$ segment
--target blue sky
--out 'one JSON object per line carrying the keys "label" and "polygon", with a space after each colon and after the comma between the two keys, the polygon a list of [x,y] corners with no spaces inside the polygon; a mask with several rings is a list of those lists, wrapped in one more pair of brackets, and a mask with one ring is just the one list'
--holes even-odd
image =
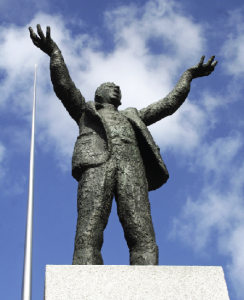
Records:
{"label": "blue sky", "polygon": [[[213,75],[193,80],[188,99],[174,115],[164,119],[149,128],[161,150],[161,154],[169,171],[170,178],[164,187],[149,193],[153,221],[159,250],[159,265],[194,265],[223,267],[231,300],[241,300],[244,292],[244,193],[243,189],[244,177],[243,95],[244,59],[244,7],[241,1],[193,1],[189,0],[179,1],[152,0],[148,1],[49,1],[5,0],[0,2],[0,126],[0,285],[2,299],[20,299],[22,278],[28,189],[29,156],[34,73],[34,66],[37,62],[37,91],[35,173],[34,233],[33,242],[33,299],[43,299],[45,264],[71,264],[73,251],[76,221],[76,197],[77,183],[71,176],[71,159],[73,148],[79,129],[54,94],[49,76],[49,58],[33,45],[29,37],[28,26],[35,28],[38,23],[44,28],[51,25],[51,33],[62,52],[73,80],[87,100],[93,100],[95,89],[103,82],[112,81],[119,85],[122,91],[122,109],[129,107],[142,108],[166,96],[186,69],[198,63],[203,54],[207,59],[214,54],[219,62]],[[108,225],[105,231],[105,241],[102,251],[105,264],[129,264],[129,254],[114,202]]]}

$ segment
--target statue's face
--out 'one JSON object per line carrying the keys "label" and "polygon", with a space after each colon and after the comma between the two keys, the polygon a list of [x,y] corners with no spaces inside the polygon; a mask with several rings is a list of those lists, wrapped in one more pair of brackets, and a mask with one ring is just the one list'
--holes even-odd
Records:
{"label": "statue's face", "polygon": [[103,99],[104,103],[108,103],[112,104],[116,107],[119,107],[117,106],[121,105],[121,100],[122,96],[121,92],[120,87],[115,85],[116,84],[110,84],[108,85],[107,85],[103,92]]}

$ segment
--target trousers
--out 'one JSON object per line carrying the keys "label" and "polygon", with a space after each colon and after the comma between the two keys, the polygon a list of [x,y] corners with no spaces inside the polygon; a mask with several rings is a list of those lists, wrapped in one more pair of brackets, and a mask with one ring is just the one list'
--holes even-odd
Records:
{"label": "trousers", "polygon": [[77,207],[78,214],[73,261],[73,265],[102,265],[103,261],[101,253],[101,249],[103,244],[103,232],[106,227],[111,210],[114,195],[117,206],[117,211],[119,219],[124,231],[124,235],[130,252],[130,265],[158,265],[158,249],[155,238],[155,234],[152,221],[148,196],[148,186],[143,162],[137,144],[131,144],[120,142],[114,144],[112,153],[110,159],[105,163],[99,166],[92,168],[88,168],[84,171],[78,184]]}

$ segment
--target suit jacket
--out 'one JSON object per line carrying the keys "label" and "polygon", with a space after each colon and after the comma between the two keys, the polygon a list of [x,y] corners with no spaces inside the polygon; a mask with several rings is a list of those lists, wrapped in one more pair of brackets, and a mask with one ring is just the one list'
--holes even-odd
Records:
{"label": "suit jacket", "polygon": [[[72,161],[72,174],[75,179],[79,180],[84,169],[97,166],[106,162],[110,158],[111,148],[109,134],[105,123],[97,110],[94,101],[87,102],[76,87],[70,76],[62,55],[60,50],[56,50],[51,54],[50,67],[51,78],[56,95],[61,101],[71,116],[79,126],[80,132],[75,145]],[[147,127],[148,126],[174,113],[182,104],[185,100],[190,90],[190,83],[192,79],[191,72],[185,71],[173,90],[164,98],[140,110],[133,108],[129,108],[121,112],[128,120],[134,128],[140,151],[144,164],[149,187],[149,191],[157,189],[165,183],[169,176],[167,169],[160,155],[159,147],[155,143]]]}
{"label": "suit jacket", "polygon": [[[83,170],[89,167],[94,167],[103,164],[110,158],[111,152],[111,144],[108,130],[105,123],[96,108],[95,102],[91,101],[85,103],[85,108],[79,122],[80,133],[75,144],[72,161],[72,174],[75,179],[79,181]],[[120,111],[128,120],[131,124],[135,132],[138,144],[145,168],[149,191],[157,189],[164,184],[168,180],[169,176],[167,169],[160,154],[160,150],[154,141],[149,131],[144,123],[141,119],[136,108],[129,108],[123,111]]]}

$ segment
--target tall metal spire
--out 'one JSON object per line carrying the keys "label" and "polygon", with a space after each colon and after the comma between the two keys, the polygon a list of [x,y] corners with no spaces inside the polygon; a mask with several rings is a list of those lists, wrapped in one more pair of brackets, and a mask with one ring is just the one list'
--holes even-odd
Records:
{"label": "tall metal spire", "polygon": [[36,95],[36,74],[37,64],[35,65],[34,88],[33,110],[32,113],[32,131],[31,135],[30,156],[30,160],[29,183],[28,205],[27,214],[26,236],[25,245],[24,268],[23,274],[22,293],[22,300],[31,300],[32,280],[32,243],[33,221],[33,201],[34,179],[34,152],[35,130],[35,117]]}

